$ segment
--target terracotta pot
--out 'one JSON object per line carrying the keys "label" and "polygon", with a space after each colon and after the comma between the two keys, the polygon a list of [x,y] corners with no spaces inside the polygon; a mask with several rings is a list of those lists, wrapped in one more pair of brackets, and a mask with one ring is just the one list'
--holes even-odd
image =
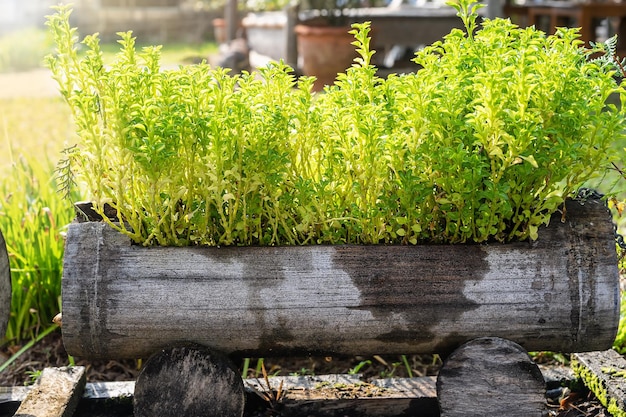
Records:
{"label": "terracotta pot", "polygon": [[345,72],[351,65],[356,55],[355,47],[351,44],[354,40],[347,27],[329,27],[301,25],[297,25],[295,29],[297,40],[299,60],[299,65],[304,75],[316,76],[317,80],[314,84],[314,91],[321,91],[324,86],[333,84],[338,73]]}
{"label": "terracotta pot", "polygon": [[212,20],[214,31],[214,35],[216,42],[220,45],[225,43],[227,38],[226,27],[226,23],[225,19],[221,18],[216,18]]}

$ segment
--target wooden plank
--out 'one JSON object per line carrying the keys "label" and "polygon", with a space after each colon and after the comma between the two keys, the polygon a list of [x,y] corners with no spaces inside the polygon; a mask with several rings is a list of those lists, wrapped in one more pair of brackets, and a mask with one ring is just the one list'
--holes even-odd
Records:
{"label": "wooden plank", "polygon": [[11,310],[11,294],[12,289],[10,265],[5,240],[0,230],[0,338],[4,338],[6,332]]}
{"label": "wooden plank", "polygon": [[[435,377],[377,379],[366,384],[359,375],[320,375],[316,376],[281,376],[269,378],[270,387],[276,390],[282,383],[285,394],[282,402],[291,415],[337,415],[341,412],[373,416],[413,415],[422,417],[439,415],[436,393]],[[135,386],[134,380],[123,382],[99,382],[86,384],[81,403],[96,404],[103,402],[108,403],[115,399],[133,397]],[[14,406],[13,410],[17,409],[17,404],[25,399],[30,387],[0,387],[0,416],[7,406]],[[570,368],[559,368],[539,366],[547,384],[556,386],[569,383],[573,380],[573,373]],[[251,378],[243,381],[249,404],[253,403],[257,396],[252,388],[262,392],[266,390],[265,382],[259,379]],[[366,396],[372,394],[372,386],[382,388],[377,396]],[[329,392],[332,387],[337,387],[337,393],[333,394]],[[326,390],[316,395],[315,390]],[[411,410],[404,414],[398,410]],[[128,413],[133,411],[130,403]],[[307,409],[314,412],[305,414]]]}
{"label": "wooden plank", "polygon": [[[318,417],[344,415],[390,416],[405,415],[413,415],[423,417],[438,417],[438,407],[435,395],[435,377],[407,378],[396,378],[375,380],[368,383],[362,381],[359,375],[321,375],[296,377],[290,376],[269,378],[270,387],[276,390],[282,382],[285,394],[281,402],[281,416],[314,416]],[[81,408],[89,409],[86,403],[96,403],[133,395],[135,383],[131,382],[87,383]],[[268,391],[264,381],[252,378],[244,381],[248,403],[261,405],[263,401],[258,398],[253,389],[262,392]],[[12,387],[11,401],[18,401],[30,388],[24,387]],[[7,394],[0,391],[0,405],[7,402]]]}
{"label": "wooden plank", "polygon": [[182,346],[163,349],[154,355],[147,361],[137,379],[134,394],[134,417],[193,417],[197,416],[216,417],[232,417],[243,416],[245,400],[243,382],[237,370],[226,357],[200,346]]}
{"label": "wooden plank", "polygon": [[475,245],[243,247],[208,248],[204,247],[173,248],[132,246],[128,239],[102,223],[71,224],[67,237],[62,288],[64,344],[69,354],[86,358],[145,358],[165,345],[186,340],[229,354],[256,357],[310,353],[343,355],[447,353],[469,340],[485,336],[502,337],[517,342],[529,351],[551,350],[565,352],[607,349],[613,343],[619,319],[619,279],[611,214],[602,202],[590,200],[585,205],[569,201],[565,223],[558,214],[535,242]]}
{"label": "wooden plank", "polygon": [[[135,381],[110,381],[108,382],[87,382],[83,391],[82,398],[88,400],[106,400],[124,397],[133,397]],[[28,394],[33,388],[32,386],[2,386],[0,389],[0,404],[15,403],[20,403],[24,401]]]}
{"label": "wooden plank", "polygon": [[334,384],[322,385],[307,391],[289,390],[283,401],[283,409],[286,415],[301,416],[321,416],[354,415],[380,416],[417,415],[421,417],[434,417],[439,415],[434,386],[435,378],[431,377],[413,378],[378,380],[370,382],[359,382],[355,384]]}
{"label": "wooden plank", "polygon": [[598,399],[613,417],[626,417],[626,359],[614,350],[610,349],[605,351],[578,353],[572,354],[571,366],[575,374],[579,376],[590,390],[595,394]]}
{"label": "wooden plank", "polygon": [[85,368],[81,366],[75,367],[45,368],[34,386],[28,393],[26,397],[16,412],[15,417],[71,417],[82,395],[86,380],[85,372]]}
{"label": "wooden plank", "polygon": [[378,379],[370,382],[363,381],[359,375],[321,375],[323,376],[269,377],[269,388],[263,380],[249,379],[245,381],[246,386],[254,392],[266,393],[281,387],[284,395],[280,401],[280,411],[282,416],[307,416],[314,415],[318,417],[343,415],[347,412],[351,415],[384,416],[407,415],[418,415],[422,417],[438,416],[438,407],[436,399],[435,377]]}
{"label": "wooden plank", "polygon": [[134,395],[135,383],[134,381],[113,381],[111,382],[99,382],[87,383],[84,392],[83,398],[90,399],[103,399],[105,400],[114,398],[131,397]]}
{"label": "wooden plank", "polygon": [[545,381],[539,369],[522,347],[515,343],[501,338],[483,338],[470,341],[453,352],[444,362],[437,379],[437,394],[442,417],[498,417],[502,416],[515,417],[541,417],[546,414]]}

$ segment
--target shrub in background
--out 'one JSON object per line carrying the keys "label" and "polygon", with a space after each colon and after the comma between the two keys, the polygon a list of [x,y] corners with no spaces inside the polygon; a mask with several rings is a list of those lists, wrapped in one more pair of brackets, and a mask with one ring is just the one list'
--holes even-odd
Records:
{"label": "shrub in background", "polygon": [[0,72],[19,71],[23,71],[42,67],[44,57],[52,50],[52,42],[46,31],[35,27],[22,29],[12,32],[0,37]]}

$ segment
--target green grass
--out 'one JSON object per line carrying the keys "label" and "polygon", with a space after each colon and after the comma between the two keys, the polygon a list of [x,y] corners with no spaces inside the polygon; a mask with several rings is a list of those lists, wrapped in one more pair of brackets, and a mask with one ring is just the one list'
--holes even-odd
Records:
{"label": "green grass", "polygon": [[51,320],[60,310],[60,289],[64,241],[63,232],[74,216],[70,202],[63,199],[56,190],[55,177],[56,162],[67,138],[71,137],[72,125],[69,114],[56,98],[0,100],[0,186],[0,228],[7,243],[11,267],[13,289],[11,311],[5,342],[16,344],[35,337],[52,326]]}
{"label": "green grass", "polygon": [[21,155],[36,155],[38,159],[47,159],[54,165],[60,157],[62,149],[75,142],[73,125],[69,109],[60,97],[26,98],[0,99],[0,174],[4,174]]}
{"label": "green grass", "polygon": [[64,243],[63,232],[73,217],[71,206],[57,193],[54,178],[54,166],[48,162],[24,157],[17,160],[0,185],[0,226],[6,241],[11,267],[13,292],[11,313],[6,338],[10,341],[18,341],[35,337],[41,331],[51,326],[51,320],[60,310],[60,289]]}

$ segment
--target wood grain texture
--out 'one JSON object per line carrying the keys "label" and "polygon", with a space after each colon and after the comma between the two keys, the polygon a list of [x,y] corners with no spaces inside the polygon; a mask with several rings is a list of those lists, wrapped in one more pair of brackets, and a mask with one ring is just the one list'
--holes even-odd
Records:
{"label": "wood grain texture", "polygon": [[86,377],[85,368],[81,366],[74,367],[52,368],[45,368],[34,386],[28,393],[13,417],[71,417],[83,393],[86,381]]}
{"label": "wood grain texture", "polygon": [[245,401],[243,382],[237,370],[227,358],[203,347],[183,346],[165,349],[155,354],[148,360],[137,379],[134,392],[134,417],[195,417],[199,416],[214,417],[232,417],[243,416]]}
{"label": "wood grain texture", "polygon": [[[388,416],[406,416],[439,417],[438,405],[436,400],[435,377],[407,378],[396,378],[373,380],[369,382],[362,381],[357,375],[352,382],[345,381],[329,382],[332,378],[343,377],[347,379],[352,375],[330,375],[328,376],[299,378],[304,381],[313,379],[314,383],[289,384],[289,376],[282,388],[287,391],[281,403],[281,416],[289,417],[312,416],[320,417],[353,416],[383,417]],[[271,387],[277,387],[277,377],[270,381]]]}
{"label": "wood grain texture", "polygon": [[452,353],[444,362],[437,379],[437,396],[442,417],[541,417],[546,415],[545,382],[540,370],[522,347],[515,343],[501,338],[479,338],[466,343]]}
{"label": "wood grain texture", "polygon": [[192,341],[226,353],[256,357],[301,353],[346,354],[373,354],[448,353],[466,341],[485,336],[498,336],[517,342],[528,350],[547,350],[567,352],[601,350],[612,346],[619,319],[619,280],[612,221],[607,208],[599,201],[591,200],[583,205],[569,201],[565,223],[558,213],[548,227],[540,229],[538,241],[484,245],[348,246],[183,248],[140,247],[102,223],[90,222],[70,225],[67,237],[62,288],[64,345],[70,355],[93,358],[145,358],[162,347],[181,341]]}
{"label": "wood grain texture", "polygon": [[0,338],[3,338],[6,332],[11,309],[11,293],[12,289],[10,265],[5,240],[0,230]]}

